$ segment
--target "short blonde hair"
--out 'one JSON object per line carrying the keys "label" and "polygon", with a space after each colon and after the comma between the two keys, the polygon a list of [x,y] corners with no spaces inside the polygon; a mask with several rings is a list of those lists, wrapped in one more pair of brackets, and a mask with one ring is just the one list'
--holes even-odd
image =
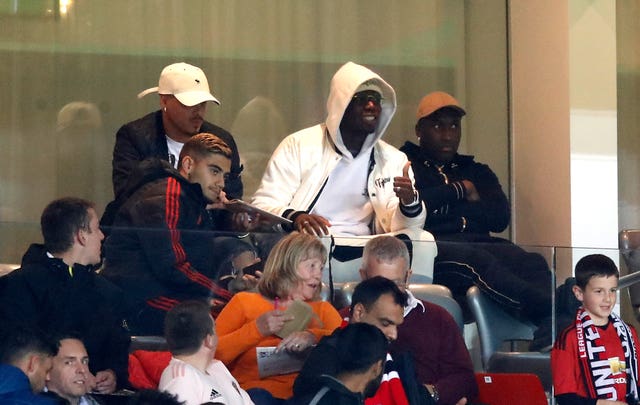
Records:
{"label": "short blonde hair", "polygon": [[[265,264],[263,274],[258,283],[258,291],[264,296],[270,299],[281,298],[287,298],[297,287],[302,280],[300,278],[297,273],[298,266],[302,261],[313,258],[321,259],[324,266],[327,255],[326,249],[320,240],[315,236],[296,232],[292,232],[277,243],[270,253]],[[321,291],[321,285],[319,285],[314,299],[318,299]]]}

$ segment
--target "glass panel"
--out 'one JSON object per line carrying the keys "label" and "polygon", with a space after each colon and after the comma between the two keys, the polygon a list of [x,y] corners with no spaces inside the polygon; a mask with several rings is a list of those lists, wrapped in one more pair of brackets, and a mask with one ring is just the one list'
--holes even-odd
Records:
{"label": "glass panel", "polygon": [[[467,25],[464,1],[440,0],[391,2],[284,0],[275,2],[191,0],[187,1],[123,0],[82,2],[14,0],[0,7],[0,24],[3,28],[0,46],[3,104],[0,114],[0,145],[5,158],[0,161],[0,262],[18,262],[28,243],[39,240],[38,224],[41,211],[48,202],[60,196],[75,195],[96,201],[99,214],[112,197],[111,158],[115,133],[120,126],[158,108],[158,97],[152,94],[138,101],[135,94],[156,84],[162,67],[181,60],[200,66],[207,75],[213,94],[222,101],[222,106],[209,106],[206,119],[234,133],[245,165],[245,199],[251,199],[269,155],[285,135],[324,120],[329,79],[341,64],[350,59],[372,68],[396,89],[399,107],[384,139],[398,147],[413,138],[414,112],[419,99],[430,90],[442,89],[465,99],[467,66],[465,39]],[[502,30],[505,20],[499,12],[495,17]],[[507,145],[506,133],[499,133],[500,145]],[[507,41],[502,37],[498,49]]]}

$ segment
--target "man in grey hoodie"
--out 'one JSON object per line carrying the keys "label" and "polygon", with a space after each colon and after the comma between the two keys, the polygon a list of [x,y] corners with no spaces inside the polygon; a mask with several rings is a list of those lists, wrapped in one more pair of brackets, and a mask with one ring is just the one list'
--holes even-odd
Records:
{"label": "man in grey hoodie", "polygon": [[332,79],[327,105],[328,114],[325,122],[299,131],[285,138],[272,155],[259,188],[254,195],[253,204],[268,211],[291,220],[295,230],[319,235],[356,236],[393,232],[409,228],[422,229],[426,215],[414,186],[413,174],[406,156],[401,152],[381,139],[396,110],[396,97],[393,88],[374,72],[363,66],[348,62],[339,68]]}

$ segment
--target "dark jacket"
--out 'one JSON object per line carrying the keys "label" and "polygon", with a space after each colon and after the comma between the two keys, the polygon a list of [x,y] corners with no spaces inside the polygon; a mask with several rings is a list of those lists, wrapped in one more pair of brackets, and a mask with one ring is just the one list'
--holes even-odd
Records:
{"label": "dark jacket", "polygon": [[[452,161],[443,165],[439,165],[425,157],[422,153],[419,146],[407,141],[400,150],[406,154],[411,162],[415,177],[415,184],[421,199],[426,204],[427,214],[424,229],[434,234],[437,238],[444,235],[461,233],[487,235],[491,232],[501,232],[508,226],[510,219],[510,208],[508,200],[499,182],[497,177],[487,165],[475,162],[473,156],[456,154]],[[471,181],[475,186],[481,198],[476,202],[471,202],[466,199],[466,191],[461,182],[465,179]]]}
{"label": "dark jacket", "polygon": [[310,392],[303,397],[297,397],[295,396],[288,401],[291,405],[363,405],[364,401],[362,394],[353,392],[349,390],[338,380],[331,376],[326,375],[322,375],[317,378],[317,391]]}
{"label": "dark jacket", "polygon": [[119,304],[122,292],[114,285],[93,271],[92,267],[77,265],[73,266],[73,277],[69,271],[68,266],[60,259],[48,257],[44,245],[32,244],[22,259],[21,268],[8,274],[0,300],[1,317],[7,325],[23,323],[31,327],[36,326],[52,335],[75,333],[82,339],[90,358],[89,368],[94,374],[98,371],[112,369],[116,374],[118,387],[128,386],[128,352],[130,337],[124,326],[123,318]]}
{"label": "dark jacket", "polygon": [[154,308],[166,310],[172,305],[165,305],[190,298],[206,298],[215,297],[227,300],[230,296],[229,292],[217,286],[211,279],[215,278],[212,247],[213,225],[206,209],[206,202],[199,184],[190,182],[183,177],[165,161],[157,159],[149,159],[142,162],[129,183],[133,190],[122,191],[129,196],[117,210],[112,231],[105,243],[105,266],[102,274],[122,288],[137,308],[145,302]]}
{"label": "dark jacket", "polygon": [[[382,402],[382,405],[395,404],[394,399],[405,397],[411,405],[433,405],[433,400],[423,385],[417,382],[412,360],[408,353],[393,354],[393,359],[388,355],[386,361],[382,382],[374,398],[384,401],[391,398],[391,402]],[[296,379],[293,388],[294,398],[304,399],[313,397],[316,392],[324,386],[324,381],[318,377],[323,376],[336,377],[339,373],[339,354],[336,348],[339,342],[340,328],[331,335],[323,337],[310,353]]]}
{"label": "dark jacket", "polygon": [[[112,172],[114,195],[116,199],[124,190],[129,176],[135,167],[143,160],[149,158],[157,158],[168,161],[169,157],[166,135],[162,121],[162,112],[158,110],[136,120],[123,125],[116,134],[116,140],[113,153]],[[211,133],[221,138],[232,149],[231,171],[225,185],[225,191],[229,199],[241,198],[243,194],[243,187],[240,175],[242,170],[236,143],[230,133],[215,125],[204,121],[199,132]]]}

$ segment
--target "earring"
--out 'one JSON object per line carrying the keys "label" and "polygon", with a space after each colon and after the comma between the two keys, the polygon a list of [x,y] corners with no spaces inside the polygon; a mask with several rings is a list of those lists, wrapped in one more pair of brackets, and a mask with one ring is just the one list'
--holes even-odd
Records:
{"label": "earring", "polygon": [[166,112],[167,110],[167,108],[165,107],[163,107],[163,111]]}

